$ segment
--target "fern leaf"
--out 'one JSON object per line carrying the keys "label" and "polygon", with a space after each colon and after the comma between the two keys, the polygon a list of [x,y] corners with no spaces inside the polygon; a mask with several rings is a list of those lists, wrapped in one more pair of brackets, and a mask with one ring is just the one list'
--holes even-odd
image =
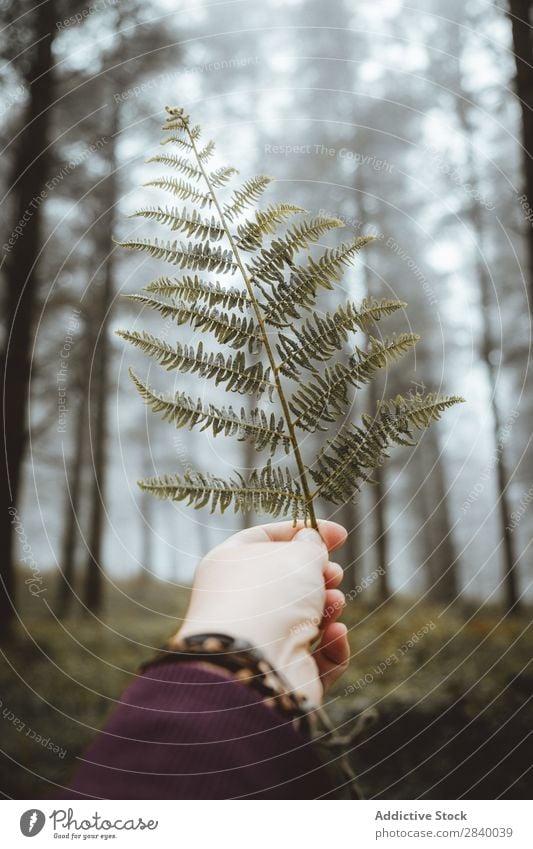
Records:
{"label": "fern leaf", "polygon": [[344,227],[344,223],[340,219],[329,216],[315,216],[289,227],[284,238],[285,241],[294,252],[308,248],[319,240],[324,235],[331,230]]}
{"label": "fern leaf", "polygon": [[183,137],[174,135],[170,135],[163,139],[162,139],[160,143],[161,145],[174,144],[179,147],[179,148],[188,152],[192,152],[192,144],[184,139]]}
{"label": "fern leaf", "polygon": [[261,248],[258,256],[253,258],[248,265],[253,280],[257,280],[268,284],[276,282],[280,283],[284,282],[284,269],[286,265],[291,265],[297,252],[310,246],[329,230],[343,226],[341,220],[322,216],[306,219],[299,224],[290,227],[284,237],[272,241],[268,249]]}
{"label": "fern leaf", "polygon": [[177,298],[187,303],[204,302],[210,307],[219,306],[225,309],[239,309],[241,312],[251,307],[251,302],[247,293],[234,287],[223,287],[220,283],[203,281],[196,277],[185,276],[179,280],[163,277],[153,281],[143,289],[147,292],[169,298]]}
{"label": "fern leaf", "polygon": [[326,368],[323,376],[316,371],[309,382],[300,386],[290,399],[289,406],[295,417],[293,424],[297,427],[311,431],[317,429],[321,421],[334,422],[338,416],[345,412],[348,402],[348,390],[350,386],[357,388],[370,382],[378,370],[386,367],[400,358],[420,340],[416,334],[405,333],[388,340],[381,341],[369,336],[367,352],[357,348],[347,364],[337,363],[331,368]]}
{"label": "fern leaf", "polygon": [[140,217],[166,225],[173,231],[185,232],[190,237],[195,237],[201,240],[219,241],[225,234],[224,230],[212,216],[210,219],[202,217],[196,210],[189,210],[185,207],[180,211],[174,207],[153,207],[140,209],[129,216],[131,218]]}
{"label": "fern leaf", "polygon": [[273,412],[268,418],[262,410],[255,409],[248,413],[242,408],[239,415],[231,406],[227,408],[219,408],[212,404],[203,405],[201,400],[195,401],[185,393],[178,393],[171,397],[156,392],[130,369],[130,374],[139,393],[154,412],[163,414],[162,418],[178,428],[187,427],[191,429],[199,424],[202,431],[210,427],[214,437],[221,433],[227,436],[236,435],[240,441],[248,440],[254,444],[258,451],[268,447],[272,454],[280,444],[288,454],[291,437],[286,433],[283,418],[277,419]]}
{"label": "fern leaf", "polygon": [[342,279],[344,269],[352,265],[357,255],[361,249],[374,240],[374,236],[362,236],[332,249],[327,248],[318,260],[309,257],[306,266],[296,266],[292,272],[297,276],[301,273],[306,280],[312,279],[316,288],[320,287],[331,290],[337,282]]}
{"label": "fern leaf", "polygon": [[210,193],[201,191],[186,180],[170,177],[161,177],[146,183],[144,186],[161,188],[171,193],[182,200],[186,200],[203,208],[212,206],[213,200]]}
{"label": "fern leaf", "polygon": [[[276,326],[283,327],[293,323],[294,319],[300,319],[300,309],[308,310],[315,306],[317,298],[317,291],[320,286],[324,285],[322,281],[301,269],[295,270],[292,265],[288,284],[284,279],[280,279],[276,282],[271,283],[270,291],[261,288],[264,303],[265,319],[266,323]],[[328,282],[325,288],[332,289]]]}
{"label": "fern leaf", "polygon": [[[440,419],[445,410],[459,403],[464,403],[464,397],[441,395],[437,393],[429,393],[425,395],[417,392],[405,397],[398,395],[391,400],[378,402],[378,418],[385,423],[390,423],[400,432],[409,434],[410,428],[424,429]],[[368,422],[370,426],[370,417],[368,417]]]}
{"label": "fern leaf", "polygon": [[187,471],[183,476],[177,475],[152,478],[138,482],[142,490],[154,494],[159,498],[177,501],[184,501],[198,509],[209,505],[212,513],[217,509],[222,513],[232,505],[235,512],[245,512],[251,510],[261,513],[267,513],[275,517],[281,514],[290,514],[294,520],[307,517],[307,508],[298,483],[292,479],[289,470],[274,469],[270,462],[261,470],[254,470],[247,479],[239,473],[227,480],[206,473]]}
{"label": "fern leaf", "polygon": [[165,154],[158,154],[148,159],[146,164],[157,163],[169,166],[181,172],[191,179],[200,180],[202,176],[201,170],[190,163],[187,159],[171,154],[163,153]]}
{"label": "fern leaf", "polygon": [[[343,504],[386,458],[390,444],[413,445],[412,430],[427,427],[460,398],[416,394],[380,403],[374,416],[362,415],[360,423],[343,427],[321,452],[312,467],[307,466],[300,447],[300,431],[324,430],[346,412],[352,394],[412,348],[419,338],[411,332],[380,339],[372,335],[373,324],[406,305],[399,300],[367,298],[358,306],[350,302],[325,315],[315,310],[320,289],[332,290],[372,237],[360,237],[298,262],[298,254],[317,244],[325,233],[343,224],[339,219],[318,215],[291,223],[292,216],[305,212],[298,205],[274,203],[262,210],[253,209],[271,180],[264,176],[253,177],[234,189],[225,204],[217,196],[237,171],[231,167],[212,168],[213,141],[200,145],[201,130],[180,107],[168,107],[163,143],[177,147],[150,159],[182,175],[161,177],[148,184],[167,191],[187,204],[181,211],[176,205],[144,208],[134,214],[183,234],[194,242],[167,242],[136,239],[121,244],[195,273],[176,278],[163,276],[151,282],[142,295],[133,296],[133,300],[197,331],[212,333],[218,342],[239,349],[232,355],[204,351],[203,346],[172,345],[145,332],[125,331],[119,335],[167,369],[210,379],[228,391],[278,398],[284,417],[256,408],[249,412],[195,400],[183,392],[170,396],[159,394],[133,374],[138,390],[153,410],[178,427],[210,429],[213,435],[232,435],[273,453],[280,445],[293,456],[295,479],[290,468],[273,468],[272,461],[246,478],[237,472],[228,480],[200,472],[149,479],[140,485],[160,497],[183,500],[197,507],[258,511],[308,518],[316,529],[314,501],[319,497]],[[368,339],[366,350],[356,346],[343,362],[333,362],[336,353],[344,351],[352,333],[363,330]],[[209,275],[241,274],[243,287],[226,287]],[[252,353],[264,352],[269,364],[248,364],[243,348]],[[295,393],[288,395],[283,377],[299,381]],[[225,238],[227,250],[214,244]],[[307,379],[301,380],[302,370],[310,372]],[[254,212],[243,220],[248,209]]]}
{"label": "fern leaf", "polygon": [[379,321],[382,317],[406,306],[403,301],[383,300],[364,301],[359,309],[351,302],[337,308],[331,316],[328,312],[324,317],[313,312],[312,318],[305,321],[300,329],[294,329],[292,338],[280,333],[277,349],[282,359],[279,365],[280,371],[289,377],[298,375],[298,368],[314,369],[314,361],[322,362],[329,360],[335,351],[341,350],[351,334],[359,329],[367,331],[371,324]]}
{"label": "fern leaf", "polygon": [[230,180],[232,176],[239,173],[234,167],[222,167],[210,173],[209,178],[211,183],[214,188],[218,188],[223,186]]}
{"label": "fern leaf", "polygon": [[[385,298],[377,299],[373,297],[363,299],[360,306],[355,312],[353,318],[359,328],[364,332],[368,332],[373,325],[384,317],[388,317],[397,311],[407,307],[406,302],[400,300]],[[352,315],[348,315],[348,321],[352,321]]]}
{"label": "fern leaf", "polygon": [[222,344],[226,344],[238,349],[247,345],[250,352],[255,353],[259,352],[263,343],[262,336],[256,327],[252,318],[225,315],[217,310],[198,305],[182,304],[170,304],[159,299],[137,294],[125,296],[130,300],[141,304],[160,313],[165,318],[172,318],[178,325],[189,324],[196,329],[201,328],[214,334],[215,338]]}
{"label": "fern leaf", "polygon": [[246,208],[256,203],[273,179],[263,175],[259,175],[246,181],[241,188],[234,191],[230,200],[224,207],[224,214],[230,222],[242,214]]}
{"label": "fern leaf", "polygon": [[190,128],[189,116],[185,115],[184,109],[181,107],[172,107],[166,106],[167,116],[168,116],[166,122],[163,126],[163,131],[169,131],[176,130],[188,133],[189,138],[195,141],[199,139],[201,135],[201,129],[200,125],[195,125]]}
{"label": "fern leaf", "polygon": [[328,449],[320,455],[315,466],[310,473],[317,487],[316,495],[321,495],[334,503],[343,503],[353,498],[363,482],[371,480],[371,472],[382,465],[388,455],[388,449],[391,444],[414,445],[412,433],[413,428],[423,429],[440,419],[443,411],[458,403],[463,402],[462,398],[430,393],[426,396],[418,394],[405,398],[399,395],[391,401],[380,403],[375,417],[367,415],[362,417],[362,427],[352,424],[339,433],[328,445]]}
{"label": "fern leaf", "polygon": [[[279,327],[292,326],[295,320],[301,318],[301,310],[311,310],[316,304],[319,286],[330,290],[332,286],[328,278],[318,278],[303,268],[291,266],[289,282],[280,279],[277,283],[271,284],[270,292],[261,288],[266,323]],[[360,314],[364,308],[362,304]]]}
{"label": "fern leaf", "polygon": [[254,221],[248,221],[238,225],[237,230],[237,244],[243,250],[250,252],[259,249],[265,236],[276,233],[277,225],[282,223],[293,215],[304,213],[307,211],[300,207],[289,204],[280,203],[268,206],[265,210],[256,210]]}
{"label": "fern leaf", "polygon": [[215,144],[211,139],[198,153],[198,159],[203,163],[209,160],[212,156],[215,149]]}
{"label": "fern leaf", "polygon": [[119,336],[153,358],[169,371],[175,369],[183,373],[195,373],[202,377],[214,379],[215,385],[224,384],[228,391],[260,396],[266,391],[271,399],[276,385],[271,379],[271,370],[260,362],[247,366],[244,353],[240,351],[233,356],[224,357],[222,353],[204,352],[203,343],[199,342],[197,348],[177,343],[171,345],[144,331],[117,331]]}
{"label": "fern leaf", "polygon": [[160,242],[156,239],[153,241],[142,239],[140,240],[131,240],[118,243],[123,248],[144,252],[157,259],[162,259],[183,269],[187,268],[193,270],[204,270],[220,273],[233,273],[237,270],[237,266],[233,259],[232,251],[219,248],[211,248],[209,242],[199,243]]}

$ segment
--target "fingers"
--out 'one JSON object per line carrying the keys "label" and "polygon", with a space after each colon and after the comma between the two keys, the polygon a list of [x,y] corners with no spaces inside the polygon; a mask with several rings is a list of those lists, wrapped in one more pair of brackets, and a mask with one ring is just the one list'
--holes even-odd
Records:
{"label": "fingers", "polygon": [[[233,545],[237,543],[255,543],[268,541],[279,542],[290,542],[306,526],[300,521],[295,525],[290,521],[260,525],[246,529],[233,535],[220,545],[222,546]],[[346,538],[347,532],[340,524],[324,520],[319,520],[318,525],[322,539],[328,550],[332,551],[341,546]]]}
{"label": "fingers", "polygon": [[326,626],[320,644],[313,654],[323,686],[325,690],[329,687],[341,676],[348,666],[350,655],[350,650],[347,635],[347,627],[342,623],[334,622]]}
{"label": "fingers", "polygon": [[338,589],[326,589],[323,619],[320,627],[324,628],[328,625],[336,621],[341,614],[345,606],[346,602],[344,593]]}
{"label": "fingers", "polygon": [[318,525],[320,534],[327,548],[330,552],[335,550],[343,545],[347,537],[347,531],[343,526],[335,522],[323,520],[319,520]]}
{"label": "fingers", "polygon": [[324,577],[326,589],[332,589],[338,587],[342,581],[344,573],[342,568],[338,563],[328,562],[327,566],[324,573]]}

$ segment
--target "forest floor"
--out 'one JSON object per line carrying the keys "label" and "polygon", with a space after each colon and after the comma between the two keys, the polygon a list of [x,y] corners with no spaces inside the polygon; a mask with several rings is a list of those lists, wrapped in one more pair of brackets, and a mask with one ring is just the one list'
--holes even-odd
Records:
{"label": "forest floor", "polygon": [[[372,798],[532,798],[533,778],[530,736],[533,730],[533,681],[531,611],[504,619],[496,608],[449,610],[403,600],[372,607],[351,601],[345,612],[353,654],[350,669],[329,695],[326,708],[343,735],[351,733],[358,715],[366,710],[377,711],[377,719],[364,738],[352,745],[351,758],[365,796]],[[0,672],[0,727],[1,731],[0,790],[5,797],[23,799],[59,796],[76,763],[142,661],[148,658],[173,630],[176,616],[185,611],[187,592],[169,592],[168,586],[154,581],[149,584],[122,584],[108,601],[100,622],[76,610],[60,621],[41,599],[23,609],[15,640],[3,650]],[[338,798],[345,796],[339,785]]]}

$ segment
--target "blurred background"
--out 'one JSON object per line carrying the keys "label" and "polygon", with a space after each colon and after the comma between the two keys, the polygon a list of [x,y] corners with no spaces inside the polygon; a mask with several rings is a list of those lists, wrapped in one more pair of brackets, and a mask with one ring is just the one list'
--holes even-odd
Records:
{"label": "blurred background", "polygon": [[212,400],[212,387],[194,376],[165,377],[115,335],[120,327],[152,329],[170,342],[192,343],[192,331],[146,315],[124,297],[170,269],[146,256],[121,250],[114,241],[148,233],[146,224],[127,217],[140,207],[168,201],[145,183],[155,175],[145,160],[158,151],[165,104],[182,105],[217,145],[217,162],[237,165],[243,177],[263,172],[275,178],[264,201],[284,200],[345,221],[339,240],[366,233],[376,237],[320,309],[330,310],[349,298],[398,297],[410,305],[401,316],[383,322],[382,333],[411,329],[423,337],[415,351],[353,400],[356,413],[374,407],[377,399],[424,387],[467,399],[422,436],[416,449],[399,449],[353,505],[321,505],[320,515],[342,522],[351,532],[339,559],[345,569],[346,609],[353,655],[350,669],[332,694],[328,708],[336,725],[346,734],[363,710],[377,711],[377,719],[350,754],[366,795],[378,798],[517,798],[531,796],[532,659],[531,533],[533,529],[532,383],[529,371],[533,282],[533,67],[529,2],[361,0],[357,3],[304,0],[201,2],[114,0],[3,0],[0,4],[1,229],[3,430],[0,536],[1,565],[0,790],[6,798],[59,797],[72,768],[138,665],[177,626],[199,556],[255,516],[216,515],[142,495],[137,478],[194,468],[226,475],[264,461],[247,444],[173,428],[148,411],[127,376],[130,365],[162,389],[178,389]]}

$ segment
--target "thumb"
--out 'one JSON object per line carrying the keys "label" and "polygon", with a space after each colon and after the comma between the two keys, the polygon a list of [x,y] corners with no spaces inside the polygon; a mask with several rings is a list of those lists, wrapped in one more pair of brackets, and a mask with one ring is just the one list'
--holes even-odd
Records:
{"label": "thumb", "polygon": [[294,538],[289,544],[293,549],[295,563],[307,569],[313,564],[324,574],[329,561],[327,546],[321,536],[316,530],[309,528],[304,528],[295,534]]}
{"label": "thumb", "polygon": [[306,527],[297,532],[293,538],[292,542],[303,543],[312,543],[323,548],[327,553],[327,547],[324,541],[318,532],[314,529]]}
{"label": "thumb", "polygon": [[[319,520],[320,534],[315,530],[308,527],[303,527],[302,521],[295,524],[291,520],[249,527],[234,534],[218,545],[217,549],[224,547],[232,547],[238,544],[248,544],[268,542],[290,542],[301,535],[307,533],[311,533],[320,541],[324,543],[330,552],[343,545],[347,536],[347,532],[340,524],[331,521]],[[306,538],[302,536],[301,541]]]}

